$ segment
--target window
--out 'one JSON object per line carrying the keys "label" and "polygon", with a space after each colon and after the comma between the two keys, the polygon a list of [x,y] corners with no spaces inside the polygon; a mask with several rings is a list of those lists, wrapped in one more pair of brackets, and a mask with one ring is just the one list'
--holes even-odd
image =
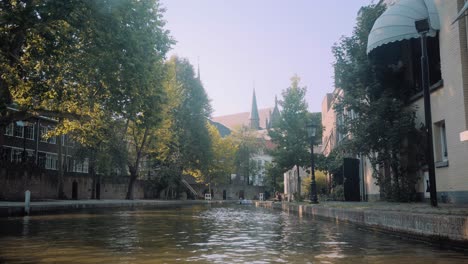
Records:
{"label": "window", "polygon": [[44,126],[41,126],[40,129],[40,141],[43,142],[47,142],[47,138],[46,140],[45,136],[47,134],[48,130],[48,128]]}
{"label": "window", "polygon": [[33,140],[34,140],[34,124],[29,123],[24,127],[24,131],[26,139]]}
{"label": "window", "polygon": [[89,167],[89,162],[88,158],[85,158],[83,162],[83,166],[82,171],[84,173],[88,173]]}
{"label": "window", "polygon": [[22,157],[23,151],[19,149],[12,149],[11,156],[11,161],[15,163],[21,163],[22,161]]}
{"label": "window", "polygon": [[73,163],[73,172],[88,173],[88,168],[89,166],[88,159],[84,159],[84,161],[74,160]]}
{"label": "window", "polygon": [[46,166],[46,153],[42,152],[38,152],[38,166],[42,168],[45,168]]}
{"label": "window", "polygon": [[48,138],[47,142],[51,144],[56,144],[56,137],[54,136],[50,136],[52,137]]}
{"label": "window", "polygon": [[23,124],[21,125],[15,124],[14,127],[14,136],[17,137],[23,138],[24,134],[24,128]]}
{"label": "window", "polygon": [[448,160],[448,152],[446,134],[446,129],[445,120],[443,120],[436,123],[435,122],[434,136],[435,140],[434,141],[436,156],[436,161],[440,161],[439,162]]}
{"label": "window", "polygon": [[14,125],[15,124],[11,123],[7,125],[5,129],[5,135],[9,136],[13,136],[14,134]]}
{"label": "window", "polygon": [[40,141],[43,142],[47,142],[51,144],[56,144],[57,140],[57,137],[53,136],[52,136],[48,138],[45,137],[46,135],[51,129],[45,126],[41,126],[40,129]]}
{"label": "window", "polygon": [[[10,158],[11,162],[16,163],[21,163],[23,160],[23,154],[24,150],[22,149],[12,148],[10,154]],[[26,161],[35,155],[33,150],[26,150],[26,155],[25,157]]]}
{"label": "window", "polygon": [[52,154],[46,153],[45,168],[48,169],[53,170],[57,170],[58,168],[58,156],[56,154]]}

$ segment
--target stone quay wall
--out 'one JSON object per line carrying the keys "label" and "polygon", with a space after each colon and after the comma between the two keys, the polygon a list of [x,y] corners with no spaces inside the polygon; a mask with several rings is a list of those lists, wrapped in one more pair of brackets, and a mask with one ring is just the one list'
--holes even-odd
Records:
{"label": "stone quay wall", "polygon": [[264,202],[255,202],[256,206],[276,209],[307,216],[316,217],[323,217],[339,221],[343,221],[377,229],[397,235],[414,238],[431,242],[440,242],[444,244],[448,243],[458,247],[468,248],[468,216],[456,215],[445,215],[416,213],[401,211],[388,211],[365,209],[367,210],[343,208],[335,208],[323,206],[309,205],[303,205],[287,203],[271,202],[268,201]]}
{"label": "stone quay wall", "polygon": [[[38,171],[23,169],[0,168],[0,200],[13,200],[19,201],[24,200],[24,192],[29,189],[32,200],[58,199],[58,188],[57,171],[42,170]],[[90,199],[92,195],[92,189],[93,181],[91,177],[83,174],[72,173],[64,175],[64,193],[68,199],[72,199],[73,184],[77,185],[77,199]],[[101,180],[100,189],[100,199],[124,199],[127,191],[128,183],[127,178],[117,182],[105,178]],[[143,184],[137,180],[134,186],[134,199],[140,199],[144,198],[144,191]]]}

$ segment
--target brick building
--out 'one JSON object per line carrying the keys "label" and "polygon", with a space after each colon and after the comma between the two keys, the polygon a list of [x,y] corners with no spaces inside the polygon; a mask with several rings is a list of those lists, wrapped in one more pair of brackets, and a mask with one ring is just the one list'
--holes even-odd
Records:
{"label": "brick building", "polygon": [[73,172],[83,174],[87,174],[89,170],[89,163],[88,158],[80,158],[75,155],[78,148],[78,145],[66,135],[58,136],[50,136],[49,133],[56,126],[57,121],[53,119],[45,117],[30,118],[24,121],[18,121],[10,123],[3,132],[3,143],[0,147],[2,152],[1,159],[3,163],[29,163],[34,164],[43,169],[57,171],[59,166],[58,160],[59,146],[62,145],[62,154],[64,162],[64,170],[67,172]]}

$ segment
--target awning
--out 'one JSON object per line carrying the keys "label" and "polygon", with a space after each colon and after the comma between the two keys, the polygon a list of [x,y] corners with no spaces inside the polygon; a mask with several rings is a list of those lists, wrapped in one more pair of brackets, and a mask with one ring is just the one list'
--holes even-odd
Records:
{"label": "awning", "polygon": [[431,29],[427,35],[430,36],[435,36],[440,27],[439,16],[433,0],[400,0],[393,5],[389,6],[385,12],[376,20],[370,33],[368,38],[367,53],[380,46],[388,43],[420,37],[415,27],[415,21],[428,18],[430,23]]}
{"label": "awning", "polygon": [[467,15],[465,13],[468,9],[468,1],[466,1],[463,7],[457,15],[457,16],[453,22],[451,23],[453,24],[463,17],[463,16]]}

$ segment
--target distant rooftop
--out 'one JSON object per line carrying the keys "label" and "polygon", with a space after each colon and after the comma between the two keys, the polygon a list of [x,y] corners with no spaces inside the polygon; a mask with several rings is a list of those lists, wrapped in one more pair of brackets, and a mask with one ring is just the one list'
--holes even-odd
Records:
{"label": "distant rooftop", "polygon": [[[249,126],[249,122],[250,112],[241,112],[243,113],[239,113],[228,115],[213,117],[212,120],[216,122],[220,123],[225,126],[232,130],[240,127],[244,125],[245,126]],[[269,107],[271,108],[266,108],[260,109],[258,110],[260,121],[260,127],[265,130],[266,124],[266,120],[270,115],[270,111],[273,111],[273,107]]]}

